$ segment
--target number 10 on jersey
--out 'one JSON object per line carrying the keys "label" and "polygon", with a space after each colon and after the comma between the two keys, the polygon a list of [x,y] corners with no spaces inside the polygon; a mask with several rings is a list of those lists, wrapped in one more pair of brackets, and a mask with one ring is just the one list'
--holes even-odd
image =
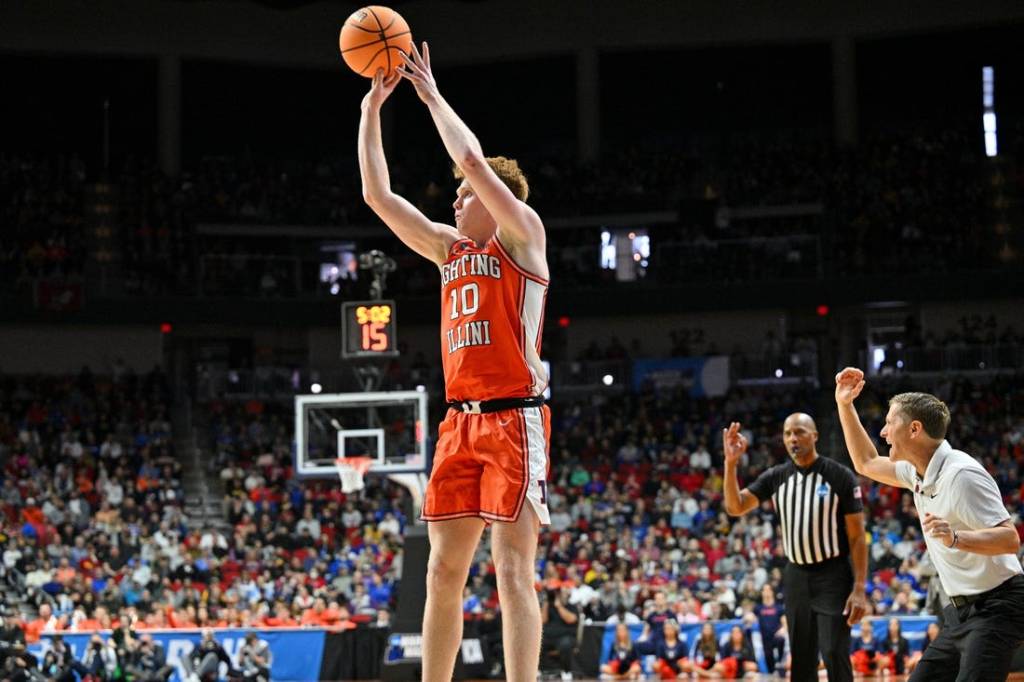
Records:
{"label": "number 10 on jersey", "polygon": [[479,306],[479,289],[478,284],[471,282],[460,287],[451,289],[450,294],[450,301],[451,305],[450,320],[457,320],[461,315],[470,315],[476,312]]}
{"label": "number 10 on jersey", "polygon": [[479,311],[480,301],[479,285],[473,281],[460,286],[452,288],[449,293],[449,301],[450,305],[449,318],[450,324],[446,332],[448,351],[449,355],[469,346],[491,345],[490,320],[463,320],[459,318],[470,316]]}

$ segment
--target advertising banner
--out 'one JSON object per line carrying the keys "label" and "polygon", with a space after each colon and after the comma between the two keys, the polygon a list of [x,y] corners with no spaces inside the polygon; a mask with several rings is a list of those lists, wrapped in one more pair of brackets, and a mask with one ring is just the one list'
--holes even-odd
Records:
{"label": "advertising banner", "polygon": [[[269,644],[273,657],[271,671],[272,679],[278,682],[319,679],[325,634],[324,630],[274,629],[253,630],[237,628],[214,629],[216,641],[221,644],[237,667],[239,650],[243,647],[245,634],[255,630],[261,640]],[[184,673],[181,662],[200,640],[200,630],[147,630],[155,642],[162,646],[167,658],[167,664],[175,668],[175,673],[171,678],[172,682],[183,682]],[[92,633],[61,633],[77,659],[82,660]],[[41,658],[49,647],[49,635],[44,634],[40,643],[28,647],[32,653]],[[110,632],[101,632],[103,639],[109,638]]]}
{"label": "advertising banner", "polygon": [[693,397],[719,397],[725,395],[728,390],[730,381],[730,364],[728,356],[712,356],[708,357],[688,357],[657,359],[638,359],[633,362],[633,390],[638,391],[647,385],[656,390],[664,389],[687,388]]}

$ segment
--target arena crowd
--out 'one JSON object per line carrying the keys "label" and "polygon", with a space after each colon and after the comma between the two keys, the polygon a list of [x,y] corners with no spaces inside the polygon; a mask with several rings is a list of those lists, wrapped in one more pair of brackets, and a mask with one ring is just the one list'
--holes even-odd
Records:
{"label": "arena crowd", "polygon": [[[267,401],[214,401],[208,405],[210,470],[224,489],[223,519],[189,519],[182,508],[181,466],[173,446],[166,381],[158,369],[141,376],[121,366],[113,374],[52,377],[4,375],[0,381],[0,421],[2,586],[8,599],[8,629],[21,631],[30,644],[46,633],[209,627],[387,627],[400,585],[404,490],[371,481],[364,494],[345,496],[334,482],[300,483],[291,476],[291,406]],[[550,493],[552,524],[542,533],[537,583],[539,597],[562,615],[598,622],[647,623],[639,645],[662,643],[666,621],[682,624],[737,618],[779,638],[769,654],[784,662],[780,577],[783,557],[769,503],[743,519],[730,519],[722,509],[720,429],[730,419],[742,420],[752,445],[739,477],[745,482],[784,457],[778,426],[790,411],[812,408],[817,392],[808,387],[735,389],[722,399],[691,398],[688,393],[647,390],[608,399],[599,394],[556,403]],[[995,477],[1021,533],[1024,421],[1018,408],[1024,399],[1024,381],[1017,375],[986,379],[948,378],[930,387],[953,409],[952,442],[979,456]],[[867,503],[873,616],[922,614],[933,610],[934,588],[909,494],[863,481]],[[465,587],[464,617],[493,625],[501,617],[493,565],[480,560]],[[892,378],[873,384],[860,409],[871,429],[880,429],[887,396],[906,387],[907,378]],[[818,444],[823,454],[842,457],[824,441]]]}

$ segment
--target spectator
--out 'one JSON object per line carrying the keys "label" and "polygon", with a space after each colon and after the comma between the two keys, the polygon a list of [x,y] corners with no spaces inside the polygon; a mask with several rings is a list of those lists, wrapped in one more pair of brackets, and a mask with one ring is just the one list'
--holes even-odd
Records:
{"label": "spectator", "polygon": [[572,680],[575,648],[577,644],[580,621],[579,613],[569,602],[571,588],[565,586],[559,589],[546,591],[541,607],[543,630],[541,650],[544,657],[550,652],[557,652],[560,673],[563,680]]}
{"label": "spectator", "polygon": [[90,639],[83,656],[81,664],[87,674],[101,680],[110,680],[114,678],[118,670],[119,664],[117,653],[111,641],[105,640],[98,634],[94,634]]}
{"label": "spectator", "polygon": [[4,624],[2,629],[0,629],[0,669],[3,669],[7,658],[11,656],[17,645],[25,646],[26,640],[24,629],[20,626],[18,616],[16,611],[8,607],[4,616]]}
{"label": "spectator", "polygon": [[272,655],[269,645],[266,641],[260,640],[255,632],[248,632],[245,637],[245,641],[239,653],[239,659],[242,677],[244,682],[270,682],[271,677]]}
{"label": "spectator", "polygon": [[692,671],[693,667],[687,655],[687,648],[685,640],[679,637],[679,624],[673,619],[667,619],[662,622],[662,636],[658,642],[655,654],[656,659],[654,670],[661,680],[676,679]]}
{"label": "spectator", "polygon": [[219,669],[221,664],[226,665],[230,676],[234,671],[230,658],[222,646],[215,640],[213,630],[207,628],[202,631],[200,643],[186,656],[182,660],[182,666],[186,673],[186,682],[211,682],[220,679]]}
{"label": "spectator", "polygon": [[707,471],[711,469],[712,462],[710,453],[707,448],[706,440],[702,438],[699,445],[690,456],[689,463],[691,469],[697,471]]}
{"label": "spectator", "polygon": [[639,657],[632,640],[629,628],[625,623],[619,623],[615,629],[615,637],[607,661],[601,665],[600,670],[603,677],[609,677],[613,679],[639,679],[642,675],[642,669]]}
{"label": "spectator", "polygon": [[706,672],[710,671],[717,663],[719,659],[719,652],[718,641],[713,623],[706,622],[702,625],[700,637],[694,648],[694,667]]}
{"label": "spectator", "polygon": [[890,618],[885,636],[881,640],[878,646],[878,667],[892,674],[901,675],[905,674],[908,661],[910,657],[909,642],[903,637],[899,618]]}
{"label": "spectator", "polygon": [[738,679],[752,673],[756,673],[758,669],[752,646],[743,630],[740,626],[733,626],[730,631],[730,637],[722,648],[719,661],[711,668],[711,672],[720,674],[727,679]]}
{"label": "spectator", "polygon": [[934,642],[940,631],[940,627],[938,623],[933,621],[928,624],[922,644],[922,648],[912,654],[907,662],[906,668],[908,673],[912,672],[921,658],[924,652],[932,642]]}
{"label": "spectator", "polygon": [[769,671],[775,671],[776,663],[774,639],[781,626],[784,610],[782,606],[776,603],[774,586],[767,583],[761,588],[761,603],[755,606],[754,611],[763,640],[765,644],[764,649],[766,663]]}
{"label": "spectator", "polygon": [[384,630],[390,630],[391,626],[390,611],[383,609],[378,609],[376,618],[372,624],[373,627]]}
{"label": "spectator", "polygon": [[153,640],[150,634],[144,632],[138,640],[137,644],[130,653],[129,662],[125,669],[137,682],[166,682],[173,672],[173,668],[167,664],[166,655],[163,646]]}
{"label": "spectator", "polygon": [[851,663],[855,672],[862,675],[874,675],[879,667],[879,644],[874,635],[870,618],[866,617],[861,620],[861,626],[860,636],[853,641],[851,653]]}
{"label": "spectator", "polygon": [[41,664],[40,671],[47,680],[53,680],[57,682],[76,682],[76,673],[84,677],[89,672],[86,668],[75,660],[72,650],[63,640],[62,635],[56,634],[50,638],[50,646],[46,651]]}
{"label": "spectator", "polygon": [[26,649],[26,645],[19,641],[10,645],[3,666],[0,670],[0,677],[11,682],[37,682],[39,673],[37,668],[38,660]]}
{"label": "spectator", "polygon": [[652,607],[644,619],[649,626],[652,634],[652,641],[655,647],[660,643],[664,635],[664,631],[663,624],[669,620],[674,620],[674,615],[669,607],[665,593],[659,590],[654,595],[654,602]]}

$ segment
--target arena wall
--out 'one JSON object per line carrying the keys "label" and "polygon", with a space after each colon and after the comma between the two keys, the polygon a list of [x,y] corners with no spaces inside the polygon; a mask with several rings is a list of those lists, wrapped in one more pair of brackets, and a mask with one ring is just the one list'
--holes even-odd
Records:
{"label": "arena wall", "polygon": [[163,354],[161,333],[158,326],[70,326],[26,325],[0,328],[0,371],[7,373],[29,373],[64,374],[78,372],[86,364],[96,373],[108,373],[116,360],[120,358],[125,366],[139,372],[148,371],[161,362]]}

